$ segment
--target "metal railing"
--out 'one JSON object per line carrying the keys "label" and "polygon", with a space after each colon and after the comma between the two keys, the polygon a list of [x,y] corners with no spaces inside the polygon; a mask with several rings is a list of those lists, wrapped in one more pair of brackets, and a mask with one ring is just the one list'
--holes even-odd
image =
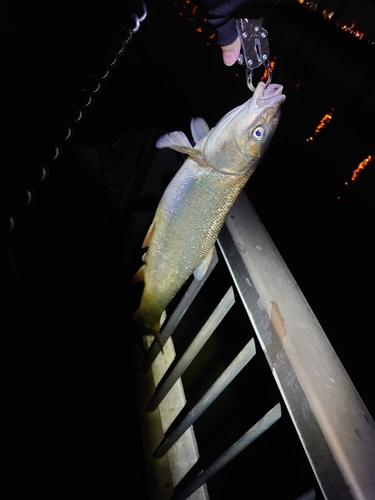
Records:
{"label": "metal railing", "polygon": [[[236,292],[230,287],[186,350],[176,356],[171,338],[172,334],[184,319],[186,313],[217,263],[217,254],[202,282],[194,280],[162,329],[161,339],[165,353],[159,356],[159,346],[154,342],[144,357],[139,355],[135,362],[140,399],[139,411],[144,437],[144,448],[151,488],[151,499],[207,499],[208,495],[205,483],[281,417],[283,404],[287,410],[283,416],[292,420],[317,481],[320,498],[335,499],[375,499],[375,424],[307,302],[246,196],[242,194],[229,215],[218,239],[218,245],[231,275]],[[280,402],[269,408],[257,422],[218,457],[208,462],[199,456],[193,425],[252,359],[256,350],[254,339],[250,339],[206,392],[193,406],[186,404],[181,377],[233,306],[237,293],[246,310],[280,393]],[[317,498],[313,488],[299,498],[310,499]]]}

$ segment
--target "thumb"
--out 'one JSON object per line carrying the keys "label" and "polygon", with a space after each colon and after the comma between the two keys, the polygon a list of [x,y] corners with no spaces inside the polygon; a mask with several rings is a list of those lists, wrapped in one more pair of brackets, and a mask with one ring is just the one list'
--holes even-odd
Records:
{"label": "thumb", "polygon": [[239,56],[241,47],[241,43],[239,38],[237,37],[235,41],[228,45],[223,46],[221,47],[223,59],[224,64],[228,66],[232,66],[237,60]]}

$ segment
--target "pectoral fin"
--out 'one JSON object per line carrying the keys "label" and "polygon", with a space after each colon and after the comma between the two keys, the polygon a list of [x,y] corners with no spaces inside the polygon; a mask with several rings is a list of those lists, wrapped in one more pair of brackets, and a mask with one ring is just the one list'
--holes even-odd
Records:
{"label": "pectoral fin", "polygon": [[199,281],[203,278],[207,271],[211,261],[215,247],[214,245],[209,251],[206,256],[202,261],[197,267],[194,272],[194,276],[197,281]]}
{"label": "pectoral fin", "polygon": [[203,166],[206,166],[203,156],[202,152],[196,149],[191,145],[189,140],[183,132],[179,131],[175,131],[165,135],[158,139],[156,143],[156,147],[160,149],[165,148],[169,148],[187,155],[197,162]]}
{"label": "pectoral fin", "polygon": [[187,136],[181,131],[175,131],[164,135],[159,138],[156,143],[156,147],[160,149],[165,148],[170,148],[178,150],[183,149],[193,149],[191,144]]}

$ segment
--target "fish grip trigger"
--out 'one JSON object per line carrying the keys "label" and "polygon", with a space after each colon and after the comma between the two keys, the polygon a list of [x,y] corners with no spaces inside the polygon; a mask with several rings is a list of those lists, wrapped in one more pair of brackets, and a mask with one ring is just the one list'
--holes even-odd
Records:
{"label": "fish grip trigger", "polygon": [[249,89],[254,92],[255,88],[252,81],[253,74],[253,70],[263,65],[267,71],[267,80],[266,85],[270,84],[272,77],[272,71],[269,60],[269,54],[268,33],[262,26],[263,18],[253,19],[242,18],[236,20],[237,29],[241,43],[242,51],[237,61],[240,64],[246,66],[246,78]]}

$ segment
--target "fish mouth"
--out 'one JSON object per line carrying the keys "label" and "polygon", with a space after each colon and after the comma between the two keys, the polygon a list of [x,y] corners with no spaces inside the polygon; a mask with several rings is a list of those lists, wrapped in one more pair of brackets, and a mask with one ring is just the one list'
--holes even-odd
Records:
{"label": "fish mouth", "polygon": [[278,84],[271,84],[273,83],[267,85],[263,82],[259,82],[259,83],[255,90],[252,100],[255,105],[260,108],[277,105],[279,106],[286,98],[284,94],[282,94],[283,86]]}
{"label": "fish mouth", "polygon": [[[278,84],[271,84],[267,85],[263,82],[259,82],[252,97],[247,101],[236,108],[227,113],[209,133],[203,147],[203,157],[207,165],[220,172],[241,175],[248,170],[248,154],[241,149],[241,142],[250,140],[249,135],[254,127],[263,123],[272,130],[276,128],[280,115],[280,105],[285,101],[286,96],[282,94],[283,86]],[[223,164],[218,165],[219,160],[222,162],[230,160],[231,165],[229,168]],[[232,165],[234,156],[237,162],[242,162],[241,166],[237,164],[235,169]]]}
{"label": "fish mouth", "polygon": [[[237,127],[244,128],[248,128],[257,122],[259,116],[268,108],[274,110],[274,116],[279,115],[278,111],[279,111],[281,104],[285,101],[286,97],[282,92],[283,90],[283,86],[279,84],[273,83],[267,85],[263,82],[259,82],[252,97],[246,102],[225,116],[220,123],[220,125],[225,126],[230,121],[237,122]],[[242,121],[242,126],[240,125]]]}

